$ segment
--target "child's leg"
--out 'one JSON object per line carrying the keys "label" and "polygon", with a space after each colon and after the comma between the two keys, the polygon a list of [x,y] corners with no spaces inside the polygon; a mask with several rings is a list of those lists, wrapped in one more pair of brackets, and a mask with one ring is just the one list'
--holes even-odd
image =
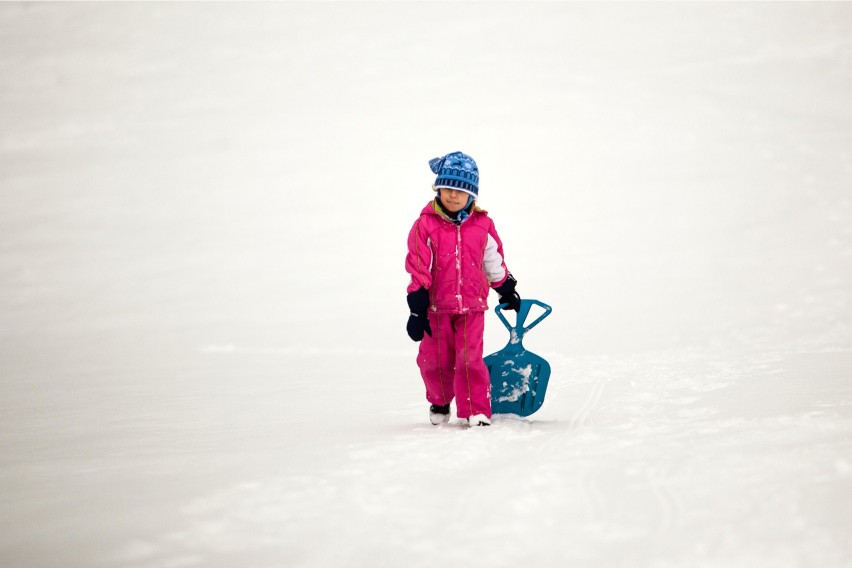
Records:
{"label": "child's leg", "polygon": [[455,385],[457,412],[459,418],[467,418],[476,414],[482,414],[491,418],[490,389],[490,378],[483,360],[484,312],[469,312],[462,315],[454,316],[456,362],[455,363]]}
{"label": "child's leg", "polygon": [[453,381],[455,358],[455,350],[451,316],[444,314],[435,314],[430,312],[428,316],[432,333],[431,337],[426,334],[420,344],[417,360],[426,389],[426,398],[432,404],[444,406],[448,404],[454,399]]}

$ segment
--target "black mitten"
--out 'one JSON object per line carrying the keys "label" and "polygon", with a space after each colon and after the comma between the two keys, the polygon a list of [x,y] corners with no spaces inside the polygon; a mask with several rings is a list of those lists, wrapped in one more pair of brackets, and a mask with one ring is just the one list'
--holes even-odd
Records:
{"label": "black mitten", "polygon": [[504,311],[510,309],[518,312],[520,308],[520,303],[521,299],[519,295],[515,290],[517,282],[515,278],[510,273],[504,283],[494,289],[499,295],[499,304],[508,304],[508,306],[503,308]]}
{"label": "black mitten", "polygon": [[410,309],[410,316],[407,323],[406,329],[409,336],[413,341],[421,341],[425,333],[432,337],[432,331],[429,322],[427,313],[429,305],[429,294],[427,289],[421,287],[417,291],[409,293],[407,297],[408,305]]}

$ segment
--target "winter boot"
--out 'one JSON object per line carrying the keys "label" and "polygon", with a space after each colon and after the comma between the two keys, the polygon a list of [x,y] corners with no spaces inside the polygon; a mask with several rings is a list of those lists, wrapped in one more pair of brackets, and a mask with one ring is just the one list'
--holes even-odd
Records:
{"label": "winter boot", "polygon": [[432,404],[430,407],[430,413],[429,415],[430,421],[433,425],[437,425],[448,422],[450,418],[450,404],[440,406]]}
{"label": "winter boot", "polygon": [[491,426],[491,420],[483,414],[476,414],[468,418],[468,426]]}

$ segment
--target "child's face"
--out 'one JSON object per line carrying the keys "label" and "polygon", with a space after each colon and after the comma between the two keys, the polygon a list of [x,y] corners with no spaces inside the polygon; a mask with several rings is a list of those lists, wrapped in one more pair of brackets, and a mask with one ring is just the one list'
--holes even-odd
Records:
{"label": "child's face", "polygon": [[462,209],[467,203],[469,196],[469,194],[463,191],[445,188],[441,188],[439,191],[441,202],[450,213],[456,213]]}

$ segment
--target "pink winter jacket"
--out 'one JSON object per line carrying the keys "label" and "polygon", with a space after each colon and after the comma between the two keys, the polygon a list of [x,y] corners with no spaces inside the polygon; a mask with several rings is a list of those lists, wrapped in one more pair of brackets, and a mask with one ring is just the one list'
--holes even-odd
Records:
{"label": "pink winter jacket", "polygon": [[487,300],[489,289],[498,287],[505,281],[509,273],[504,261],[502,243],[496,231],[494,224],[485,211],[475,207],[468,218],[457,226],[437,209],[437,204],[433,200],[423,210],[409,233],[406,270],[412,277],[407,289],[409,293],[423,287],[429,290],[430,300],[430,310],[434,312],[459,314],[471,311],[484,311],[488,309]]}

